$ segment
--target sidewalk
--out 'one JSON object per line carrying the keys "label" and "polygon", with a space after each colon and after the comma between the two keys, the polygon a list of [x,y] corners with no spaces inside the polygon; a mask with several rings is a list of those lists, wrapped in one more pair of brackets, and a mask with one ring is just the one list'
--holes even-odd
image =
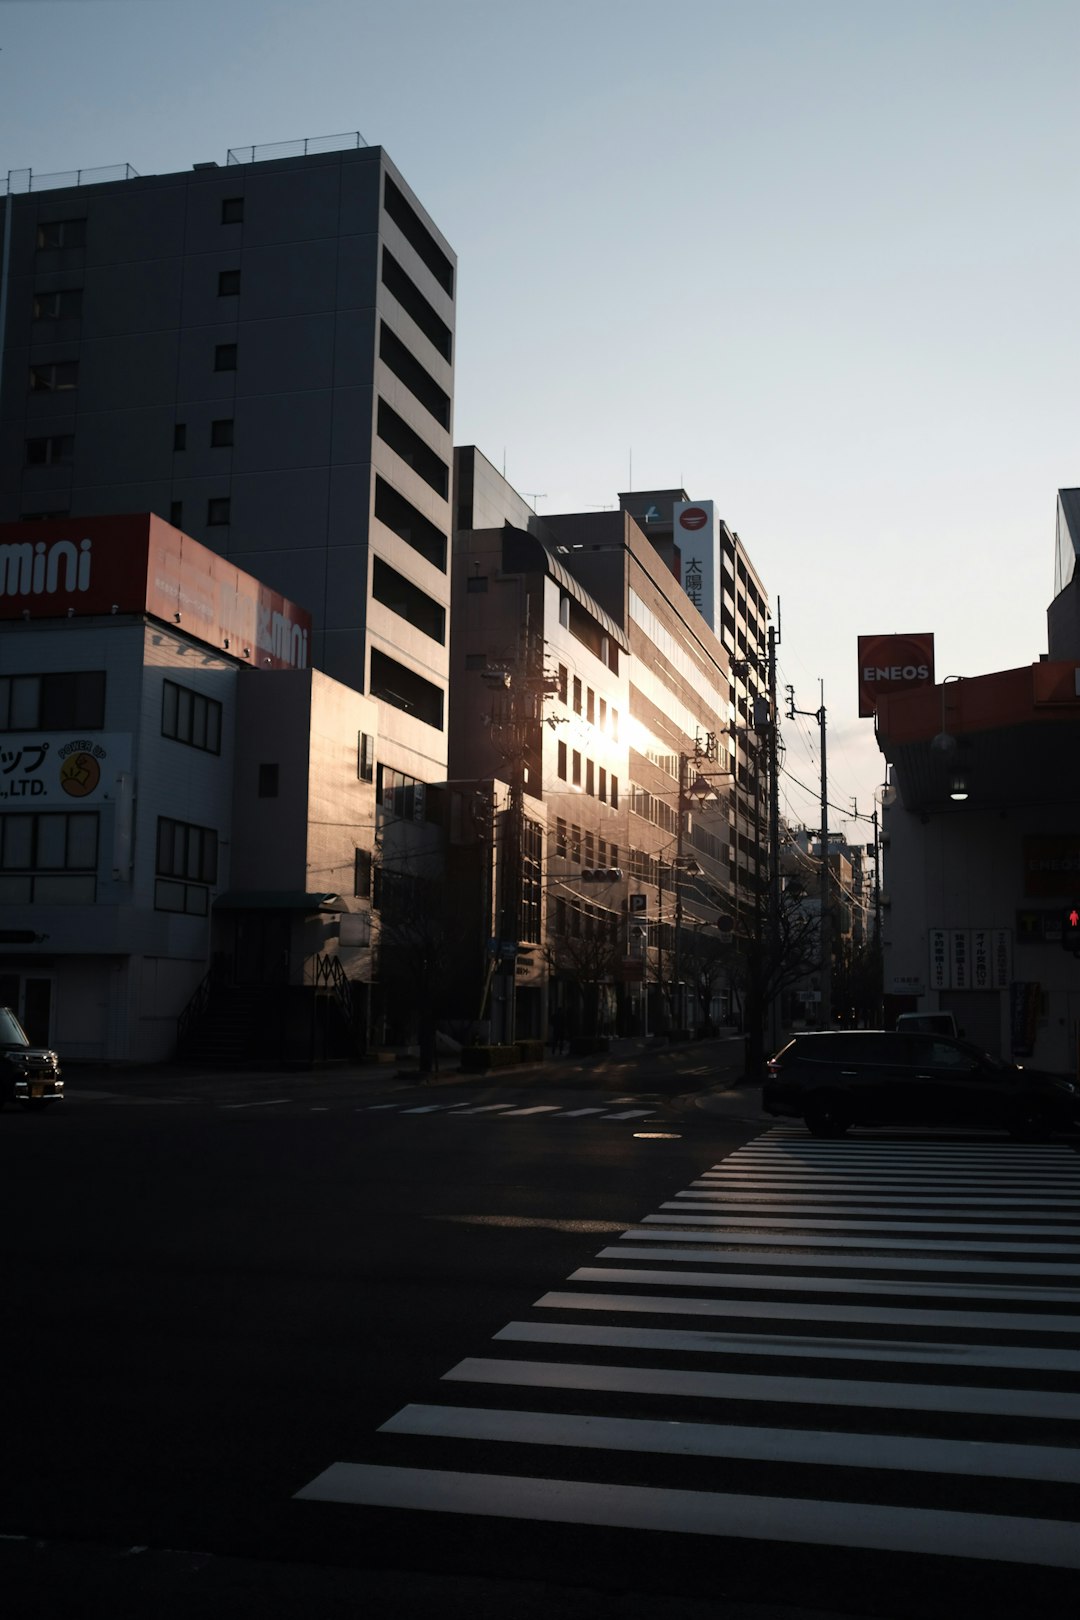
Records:
{"label": "sidewalk", "polygon": [[203,1085],[261,1079],[301,1084],[311,1079],[332,1079],[363,1088],[405,1083],[427,1086],[471,1085],[475,1086],[512,1085],[517,1078],[534,1084],[539,1077],[586,1072],[601,1074],[629,1065],[645,1067],[654,1062],[661,1073],[684,1058],[693,1057],[695,1070],[706,1065],[711,1072],[698,1089],[704,1092],[729,1092],[743,1084],[744,1038],[738,1035],[672,1043],[657,1037],[613,1037],[606,1052],[588,1054],[546,1053],[541,1060],[478,1072],[462,1072],[457,1054],[440,1054],[439,1069],[422,1074],[415,1053],[400,1053],[390,1062],[342,1060],[302,1065],[261,1062],[222,1068],[173,1062],[141,1065],[67,1063],[63,1078],[72,1091],[121,1090],[128,1084],[174,1090],[196,1083]]}

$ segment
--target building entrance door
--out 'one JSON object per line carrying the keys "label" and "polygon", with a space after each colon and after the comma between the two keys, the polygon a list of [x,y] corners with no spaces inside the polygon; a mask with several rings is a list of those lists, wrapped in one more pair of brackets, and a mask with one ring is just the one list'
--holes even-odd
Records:
{"label": "building entrance door", "polygon": [[46,1047],[50,1046],[51,1012],[53,986],[52,977],[35,974],[25,974],[17,972],[0,972],[0,1005],[11,1007],[25,1030],[32,1045]]}

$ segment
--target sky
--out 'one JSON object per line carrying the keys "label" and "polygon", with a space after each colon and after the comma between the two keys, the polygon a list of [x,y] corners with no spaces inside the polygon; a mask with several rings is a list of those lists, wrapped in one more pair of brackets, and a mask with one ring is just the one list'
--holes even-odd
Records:
{"label": "sky", "polygon": [[[128,163],[141,174],[174,172],[245,146],[354,131],[387,151],[459,257],[454,442],[476,444],[541,514],[617,505],[621,490],[684,486],[693,499],[710,499],[747,547],[780,621],[779,682],[802,711],[826,710],[830,826],[860,841],[885,773],[870,720],[857,718],[857,636],[933,631],[938,679],[1028,665],[1045,652],[1057,488],[1078,485],[1077,295],[1080,8],[1073,0],[739,0],[383,0],[0,0],[0,176]],[[819,825],[819,724],[805,715],[785,722],[781,811],[797,824]]]}

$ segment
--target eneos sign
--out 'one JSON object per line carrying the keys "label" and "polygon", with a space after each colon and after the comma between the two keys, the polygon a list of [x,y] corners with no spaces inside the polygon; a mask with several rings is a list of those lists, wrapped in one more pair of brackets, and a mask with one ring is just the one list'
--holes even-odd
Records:
{"label": "eneos sign", "polygon": [[934,683],[934,633],[914,633],[906,635],[862,636],[858,637],[859,683],[859,715],[865,718],[873,715],[882,697],[895,695]]}

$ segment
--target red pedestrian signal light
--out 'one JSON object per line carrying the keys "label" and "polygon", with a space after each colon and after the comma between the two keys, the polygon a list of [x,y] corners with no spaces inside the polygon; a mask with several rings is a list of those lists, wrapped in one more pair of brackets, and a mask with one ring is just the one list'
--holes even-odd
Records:
{"label": "red pedestrian signal light", "polygon": [[1074,904],[1064,910],[1062,916],[1061,931],[1062,943],[1065,949],[1080,953],[1080,904]]}

